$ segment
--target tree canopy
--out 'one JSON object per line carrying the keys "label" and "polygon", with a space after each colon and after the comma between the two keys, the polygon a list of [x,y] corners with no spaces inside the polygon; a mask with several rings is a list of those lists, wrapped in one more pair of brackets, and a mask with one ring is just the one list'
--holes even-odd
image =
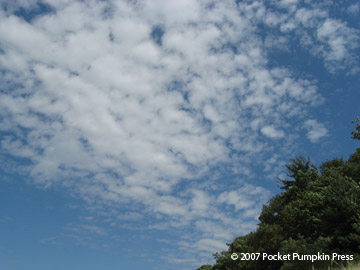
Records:
{"label": "tree canopy", "polygon": [[354,131],[352,131],[352,137],[353,139],[357,139],[360,140],[360,117],[357,117],[356,120],[353,121],[353,123],[356,123],[356,130]]}

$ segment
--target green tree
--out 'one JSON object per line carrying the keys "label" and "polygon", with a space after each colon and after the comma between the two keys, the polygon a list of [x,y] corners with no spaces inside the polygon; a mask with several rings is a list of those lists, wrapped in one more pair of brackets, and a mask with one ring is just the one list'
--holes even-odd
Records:
{"label": "green tree", "polygon": [[286,165],[286,167],[288,170],[288,176],[292,178],[291,180],[280,180],[283,186],[282,185],[281,189],[288,190],[291,188],[295,187],[297,188],[304,189],[310,181],[314,180],[315,179],[301,177],[303,173],[313,172],[317,171],[316,167],[312,164],[309,158],[305,160],[305,158],[301,156],[296,158],[292,159],[290,164]]}
{"label": "green tree", "polygon": [[352,138],[355,139],[360,140],[360,119],[358,116],[355,121],[351,122],[356,124],[356,131],[352,131]]}
{"label": "green tree", "polygon": [[[307,238],[300,236],[296,239],[290,238],[282,242],[282,246],[280,250],[281,254],[291,254],[298,253],[299,255],[314,254],[321,253],[319,254],[326,253],[330,252],[327,247],[331,241],[331,237],[319,237],[315,240],[311,238]],[[293,270],[316,269],[328,269],[329,262],[325,261],[313,261],[315,262],[308,261],[288,260],[284,261],[281,267],[281,270]]]}
{"label": "green tree", "polygon": [[211,265],[207,264],[205,265],[200,266],[202,267],[197,268],[197,270],[212,270],[213,268]]}

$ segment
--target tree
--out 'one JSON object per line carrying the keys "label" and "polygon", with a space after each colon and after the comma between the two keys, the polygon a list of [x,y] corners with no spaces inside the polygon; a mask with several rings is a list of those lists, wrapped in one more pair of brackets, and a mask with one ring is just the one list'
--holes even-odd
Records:
{"label": "tree", "polygon": [[[287,190],[294,187],[298,188],[303,189],[312,181],[317,177],[317,171],[316,167],[312,164],[309,158],[305,160],[305,158],[301,156],[296,158],[292,159],[290,164],[286,165],[286,167],[288,170],[288,176],[294,179],[292,180],[280,180],[280,182],[284,185],[280,188],[282,189]],[[311,173],[310,177],[303,177],[305,173],[306,174],[309,173],[310,171]]]}
{"label": "tree", "polygon": [[357,116],[356,120],[352,121],[352,123],[356,123],[356,131],[352,131],[352,138],[355,139],[360,140],[360,118],[358,117]]}
{"label": "tree", "polygon": [[197,268],[197,270],[212,270],[213,268],[211,265],[207,264],[205,265],[200,266],[202,267]]}

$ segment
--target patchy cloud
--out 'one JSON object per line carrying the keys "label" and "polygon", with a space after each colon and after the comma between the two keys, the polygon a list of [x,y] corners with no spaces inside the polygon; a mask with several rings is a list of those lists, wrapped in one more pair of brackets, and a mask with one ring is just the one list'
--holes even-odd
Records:
{"label": "patchy cloud", "polygon": [[360,5],[359,3],[355,3],[351,5],[347,8],[347,11],[350,15],[355,16],[359,14],[360,12]]}
{"label": "patchy cloud", "polygon": [[359,46],[359,34],[357,30],[347,27],[346,24],[338,20],[330,19],[326,19],[320,26],[317,30],[316,34],[319,41],[326,45],[318,48],[318,52],[323,55],[330,68],[336,64],[354,60],[351,58],[356,58],[352,52]]}
{"label": "patchy cloud", "polygon": [[266,126],[262,128],[261,131],[264,135],[270,138],[276,139],[279,138],[283,138],[285,135],[283,131],[281,130],[276,129],[274,126]]}
{"label": "patchy cloud", "polygon": [[314,143],[318,141],[322,138],[328,135],[328,131],[324,126],[324,125],[320,123],[315,120],[312,119],[310,120],[305,121],[304,127],[308,130],[307,136],[310,141]]}
{"label": "patchy cloud", "polygon": [[[269,8],[263,2],[203,1],[49,1],[43,1],[50,12],[30,13],[39,8],[36,1],[17,1],[1,11],[0,38],[0,64],[3,78],[0,84],[0,129],[3,134],[1,141],[2,152],[15,158],[26,158],[31,165],[26,167],[32,180],[45,186],[60,185],[94,204],[126,205],[125,214],[116,214],[119,220],[131,222],[141,220],[144,214],[155,218],[150,228],[195,227],[191,240],[195,247],[203,251],[205,246],[214,251],[236,235],[253,229],[262,204],[270,197],[269,191],[248,180],[225,183],[222,174],[213,175],[212,171],[226,168],[230,172],[236,171],[244,179],[252,174],[252,157],[257,154],[257,162],[261,164],[276,147],[279,156],[295,143],[294,123],[311,116],[311,108],[322,103],[316,82],[298,75],[294,71],[282,66],[269,68],[268,49],[274,47],[289,49],[289,35],[302,36],[310,31],[316,33],[300,44],[312,52],[319,51],[327,67],[350,65],[352,52],[358,45],[358,33],[339,20],[330,18],[327,13],[315,8],[298,6],[298,1],[282,1]],[[305,122],[309,140],[316,142],[327,134],[326,128],[314,119]],[[279,40],[258,31],[261,23],[285,33]],[[106,234],[99,227],[81,227],[98,234]],[[33,18],[26,18],[18,12],[20,8]],[[287,12],[275,13],[275,7]]]}

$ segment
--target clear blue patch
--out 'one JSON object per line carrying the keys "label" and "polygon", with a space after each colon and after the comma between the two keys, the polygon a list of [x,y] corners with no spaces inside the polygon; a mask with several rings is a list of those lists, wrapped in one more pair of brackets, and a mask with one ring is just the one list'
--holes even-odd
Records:
{"label": "clear blue patch", "polygon": [[51,13],[55,13],[55,10],[49,5],[41,2],[37,2],[37,4],[31,8],[29,9],[22,8],[22,7],[15,11],[14,14],[15,15],[21,18],[22,18],[29,23],[37,17],[46,15]]}
{"label": "clear blue patch", "polygon": [[162,46],[162,40],[164,33],[165,35],[165,30],[163,26],[159,25],[157,25],[152,28],[152,33],[151,31],[150,37],[157,45]]}
{"label": "clear blue patch", "polygon": [[109,39],[112,43],[113,42],[115,38],[114,37],[113,33],[110,32],[109,35]]}
{"label": "clear blue patch", "polygon": [[102,11],[102,18],[106,20],[106,19],[110,19],[113,18],[114,14],[114,7],[109,3]]}
{"label": "clear blue patch", "polygon": [[238,54],[238,46],[235,44],[228,42],[225,44],[224,44],[220,47],[214,47],[214,46],[209,49],[209,51],[210,53],[215,55],[221,53],[225,53],[230,52],[235,55]]}
{"label": "clear blue patch", "polygon": [[167,90],[170,92],[172,91],[176,91],[182,94],[183,97],[185,101],[189,102],[189,91],[186,87],[186,83],[178,80],[173,80],[169,85]]}

